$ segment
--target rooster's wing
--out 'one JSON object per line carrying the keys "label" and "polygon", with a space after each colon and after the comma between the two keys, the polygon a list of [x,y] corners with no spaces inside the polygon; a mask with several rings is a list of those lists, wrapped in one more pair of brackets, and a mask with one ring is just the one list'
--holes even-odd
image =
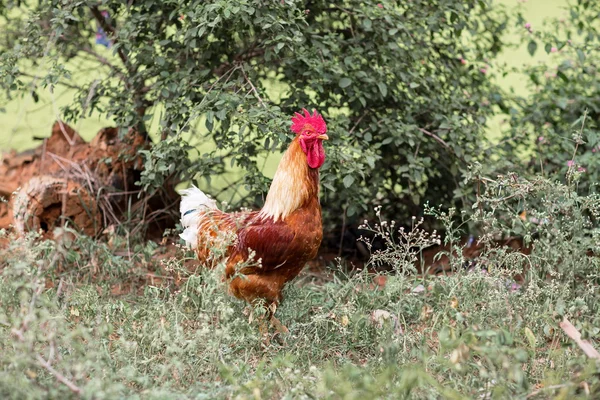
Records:
{"label": "rooster's wing", "polygon": [[238,238],[237,249],[243,254],[243,258],[247,259],[249,255],[249,250],[255,251],[255,260],[261,259],[261,266],[260,270],[265,272],[279,268],[284,267],[295,249],[295,242],[296,232],[288,225],[282,223],[276,224],[272,223],[250,224],[239,231]]}

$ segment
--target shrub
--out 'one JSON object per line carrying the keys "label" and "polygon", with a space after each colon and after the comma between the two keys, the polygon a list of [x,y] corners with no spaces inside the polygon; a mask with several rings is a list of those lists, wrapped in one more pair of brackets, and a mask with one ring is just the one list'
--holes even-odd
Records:
{"label": "shrub", "polygon": [[[526,44],[531,56],[545,51],[549,60],[524,67],[523,78],[531,93],[527,97],[516,97],[510,116],[511,129],[507,130],[503,139],[506,159],[511,160],[511,168],[530,174],[541,174],[548,177],[559,175],[564,178],[571,176],[575,172],[579,173],[578,186],[583,193],[598,190],[591,185],[600,179],[600,130],[598,124],[600,117],[600,84],[597,78],[599,58],[597,49],[600,44],[600,23],[597,17],[597,8],[593,1],[580,0],[574,3],[565,11],[565,17],[551,20],[541,26],[532,26],[519,14],[516,20],[516,28],[521,34],[521,43]],[[521,168],[523,155],[529,160],[524,172]]]}
{"label": "shrub", "polygon": [[[114,1],[77,3],[48,0],[36,4],[13,3],[0,11],[13,30],[5,39],[0,74],[3,87],[11,93],[36,96],[41,87],[78,86],[75,101],[61,112],[70,121],[95,112],[113,119],[119,127],[137,126],[144,133],[151,118],[160,118],[159,132],[149,132],[152,137],[176,138],[159,144],[147,155],[146,172],[140,183],[145,187],[160,184],[161,178],[175,171],[182,177],[207,185],[226,175],[231,166],[244,172],[221,197],[246,190],[241,203],[258,205],[270,182],[262,168],[264,156],[287,146],[289,116],[301,107],[316,108],[325,114],[333,140],[327,146],[328,159],[322,174],[327,221],[341,226],[344,214],[353,218],[369,210],[367,204],[377,203],[401,217],[418,214],[420,202],[429,201],[460,207],[473,201],[471,190],[458,179],[470,163],[485,157],[484,125],[496,104],[503,106],[501,91],[489,80],[486,65],[502,48],[501,36],[506,28],[506,14],[490,1],[455,1],[367,2],[350,0],[335,3],[283,1],[273,4],[252,0],[213,2],[190,0],[175,2],[151,1],[128,3]],[[75,57],[91,58],[98,72],[85,81],[74,81],[72,66],[64,62]],[[172,162],[171,155],[182,156],[186,146],[169,151],[166,147],[179,147],[185,137],[201,149],[192,164]],[[96,26],[103,27],[112,43],[112,58],[92,45]],[[29,81],[27,65],[38,62],[45,63],[38,80]],[[204,121],[204,129],[195,129],[198,120]],[[12,10],[21,4],[21,15]],[[218,185],[209,191],[216,195]],[[167,153],[168,165],[162,159]]]}

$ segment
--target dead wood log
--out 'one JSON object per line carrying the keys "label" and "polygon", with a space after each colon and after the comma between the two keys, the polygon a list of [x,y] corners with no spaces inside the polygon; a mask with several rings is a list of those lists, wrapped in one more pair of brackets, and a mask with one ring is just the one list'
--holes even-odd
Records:
{"label": "dead wood log", "polygon": [[13,225],[18,233],[23,234],[29,231],[41,231],[44,236],[52,237],[56,228],[68,224],[85,234],[92,236],[96,235],[101,229],[100,211],[94,197],[80,184],[71,180],[44,175],[31,178],[23,187],[14,194],[12,201]]}
{"label": "dead wood log", "polygon": [[[138,153],[139,149],[148,146],[144,138],[132,129],[120,138],[118,128],[104,128],[88,143],[74,130],[65,123],[58,120],[53,126],[51,135],[37,148],[20,153],[13,152],[0,156],[0,196],[9,202],[0,202],[0,229],[13,225],[20,234],[30,230],[41,230],[46,238],[53,238],[53,229],[69,221],[70,225],[89,235],[96,235],[109,225],[118,225],[126,211],[140,210],[139,223],[147,222],[145,216],[159,209],[176,203],[175,182],[162,193],[152,196],[138,197],[139,189],[135,184],[139,179],[144,163]],[[174,225],[174,217],[162,218],[162,224],[155,232]]]}

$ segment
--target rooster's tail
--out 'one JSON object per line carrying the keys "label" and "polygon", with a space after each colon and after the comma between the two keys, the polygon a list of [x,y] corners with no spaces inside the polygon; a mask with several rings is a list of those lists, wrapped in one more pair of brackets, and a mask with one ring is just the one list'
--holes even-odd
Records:
{"label": "rooster's tail", "polygon": [[180,208],[181,216],[181,224],[184,229],[183,233],[180,234],[180,237],[185,240],[186,244],[189,248],[194,249],[197,247],[197,239],[200,220],[201,216],[201,212],[207,209],[216,209],[216,201],[210,198],[198,188],[193,186],[180,192],[182,196]]}

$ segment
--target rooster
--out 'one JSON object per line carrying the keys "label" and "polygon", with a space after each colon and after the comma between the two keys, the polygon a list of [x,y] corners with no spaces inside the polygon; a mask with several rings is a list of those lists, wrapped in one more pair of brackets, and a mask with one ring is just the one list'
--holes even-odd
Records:
{"label": "rooster", "polygon": [[276,171],[262,210],[226,213],[216,208],[216,202],[194,186],[181,192],[181,222],[184,230],[181,236],[189,247],[195,251],[199,260],[207,266],[220,261],[225,261],[225,277],[231,294],[251,304],[260,301],[266,302],[267,310],[271,323],[283,331],[287,331],[274,316],[276,308],[282,298],[282,290],[287,282],[295,278],[307,262],[316,256],[323,236],[319,192],[319,169],[325,161],[323,141],[328,140],[326,123],[321,115],[315,110],[312,115],[304,108],[304,114],[296,113],[292,118],[291,130],[297,135],[283,156]]}

